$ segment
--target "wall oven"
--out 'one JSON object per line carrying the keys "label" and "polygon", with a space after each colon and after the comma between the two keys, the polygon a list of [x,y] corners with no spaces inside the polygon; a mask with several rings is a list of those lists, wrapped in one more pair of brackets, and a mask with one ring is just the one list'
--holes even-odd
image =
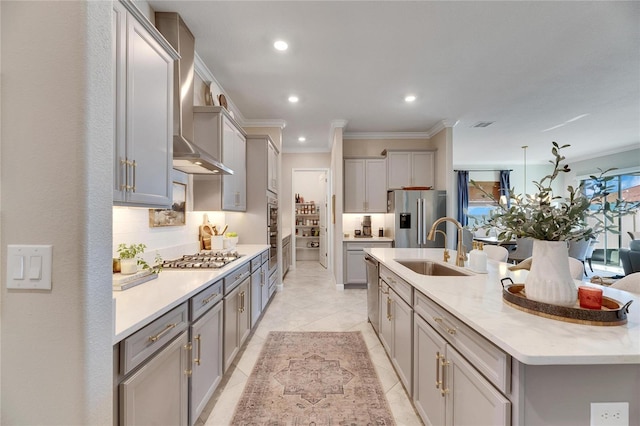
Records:
{"label": "wall oven", "polygon": [[269,252],[269,275],[273,274],[277,270],[279,245],[278,242],[278,203],[277,199],[269,197],[268,202],[268,221],[267,234],[270,247]]}

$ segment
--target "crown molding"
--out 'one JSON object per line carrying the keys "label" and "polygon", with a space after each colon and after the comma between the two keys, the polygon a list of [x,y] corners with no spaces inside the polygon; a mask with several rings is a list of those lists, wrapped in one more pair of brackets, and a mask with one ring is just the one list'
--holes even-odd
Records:
{"label": "crown molding", "polygon": [[285,128],[287,124],[285,120],[277,119],[247,119],[242,121],[242,127],[271,127],[280,128],[281,130]]}
{"label": "crown molding", "polygon": [[452,128],[456,126],[458,124],[459,120],[449,120],[445,119],[438,122],[427,131],[428,137],[430,138],[434,136],[443,130],[447,128]]}
{"label": "crown molding", "polygon": [[429,134],[425,132],[351,132],[343,134],[343,139],[349,139],[353,140],[358,139],[384,140],[389,139],[429,139]]}
{"label": "crown molding", "polygon": [[243,115],[238,107],[234,104],[229,95],[225,92],[223,88],[206,65],[197,52],[194,52],[194,71],[202,80],[206,82],[208,81],[213,82],[219,87],[221,91],[226,97],[229,110],[233,110],[235,115],[236,115],[235,119],[242,127],[247,120]]}
{"label": "crown molding", "polygon": [[[339,128],[345,129],[344,128],[348,125],[348,120],[340,119],[336,119],[338,120],[332,120],[330,126],[330,130],[326,148],[330,151],[331,151],[334,143],[334,138],[335,130]],[[344,140],[344,129],[342,137]]]}

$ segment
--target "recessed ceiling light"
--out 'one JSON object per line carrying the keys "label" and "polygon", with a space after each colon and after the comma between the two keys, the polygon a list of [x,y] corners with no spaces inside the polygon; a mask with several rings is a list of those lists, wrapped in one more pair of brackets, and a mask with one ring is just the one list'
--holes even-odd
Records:
{"label": "recessed ceiling light", "polygon": [[299,99],[297,96],[293,95],[290,95],[292,96],[289,96],[288,101],[292,103],[296,103],[300,100]]}
{"label": "recessed ceiling light", "polygon": [[306,140],[307,139],[303,136],[302,136],[298,138],[298,141],[301,142],[305,142]]}
{"label": "recessed ceiling light", "polygon": [[414,102],[416,100],[416,96],[414,95],[407,95],[404,100],[406,101],[404,102]]}
{"label": "recessed ceiling light", "polygon": [[285,41],[281,40],[279,40],[274,43],[274,48],[280,51],[284,51],[288,49],[288,45]]}

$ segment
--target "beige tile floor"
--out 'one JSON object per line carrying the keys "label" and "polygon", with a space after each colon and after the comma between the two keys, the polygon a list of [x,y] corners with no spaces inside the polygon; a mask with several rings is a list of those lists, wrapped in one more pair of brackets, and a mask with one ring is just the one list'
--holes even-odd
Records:
{"label": "beige tile floor", "polygon": [[230,425],[234,410],[269,331],[348,331],[361,330],[395,419],[398,425],[422,425],[381,344],[367,320],[366,290],[353,290],[337,291],[328,271],[315,262],[297,262],[296,270],[290,270],[284,281],[284,290],[275,294],[266,311],[248,341],[223,379],[219,387],[197,422],[198,426],[215,426]]}

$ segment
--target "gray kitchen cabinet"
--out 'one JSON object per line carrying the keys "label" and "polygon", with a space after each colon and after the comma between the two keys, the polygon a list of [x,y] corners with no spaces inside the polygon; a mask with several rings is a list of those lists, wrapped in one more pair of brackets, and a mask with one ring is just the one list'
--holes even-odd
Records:
{"label": "gray kitchen cabinet", "polygon": [[194,210],[205,210],[246,211],[247,203],[246,175],[247,171],[246,160],[246,135],[242,129],[229,114],[225,108],[213,106],[196,106],[194,110],[194,141],[196,145],[201,146],[214,147],[214,152],[208,152],[233,171],[233,175],[194,175],[193,180],[194,202]]}
{"label": "gray kitchen cabinet", "polygon": [[414,384],[413,399],[416,410],[427,425],[464,425],[468,424],[511,425],[511,402],[503,395],[461,355],[422,318],[416,314],[414,321],[415,328],[414,345]]}
{"label": "gray kitchen cabinet", "polygon": [[[268,293],[268,260],[263,262],[261,256],[257,255],[251,262],[252,263],[251,286],[251,326],[253,327],[262,314],[264,306],[263,305],[263,294]],[[255,268],[254,265],[254,259],[255,261]]]}
{"label": "gray kitchen cabinet", "polygon": [[279,176],[278,169],[278,159],[279,155],[278,151],[272,141],[269,140],[268,147],[268,173],[267,182],[268,190],[276,194],[278,193]]}
{"label": "gray kitchen cabinet", "polygon": [[387,209],[387,204],[386,189],[387,185],[386,178],[386,161],[382,157],[381,159],[344,159],[344,211],[351,213],[386,213]]}
{"label": "gray kitchen cabinet", "polygon": [[283,278],[285,277],[290,267],[291,263],[291,236],[289,235],[283,239],[283,244],[282,259],[283,263],[282,268],[283,274]]}
{"label": "gray kitchen cabinet", "polygon": [[[191,370],[190,423],[194,424],[200,415],[222,379],[223,372],[222,367],[223,323],[222,282],[218,282],[194,297],[192,301],[202,301],[199,305],[210,308],[202,316],[195,320],[191,326],[191,343],[192,347]],[[194,306],[191,312],[197,312]]]}
{"label": "gray kitchen cabinet", "polygon": [[250,314],[251,282],[250,277],[247,277],[236,287],[224,297],[224,372],[228,370],[243,343],[249,335],[251,324]]}
{"label": "gray kitchen cabinet", "polygon": [[389,190],[394,189],[400,189],[407,187],[417,186],[422,187],[435,185],[435,155],[434,151],[392,151],[390,150],[386,152],[387,156],[387,187]]}
{"label": "gray kitchen cabinet", "polygon": [[188,355],[189,351],[188,334],[185,330],[180,336],[128,378],[119,384],[120,406],[120,424],[124,426],[129,425],[156,425],[161,424],[188,425],[188,376],[189,364]]}
{"label": "gray kitchen cabinet", "polygon": [[172,184],[171,179],[173,144],[173,94],[174,62],[179,56],[141,12],[130,2],[113,2],[112,24],[113,40],[112,46],[114,109],[114,127],[113,200],[115,205],[150,207],[169,207],[172,202]]}
{"label": "gray kitchen cabinet", "polygon": [[413,387],[412,361],[413,353],[413,310],[412,306],[413,296],[413,287],[384,266],[380,266],[380,284],[384,296],[381,301],[380,324],[380,329],[385,341],[383,345],[407,393],[411,396]]}
{"label": "gray kitchen cabinet", "polygon": [[392,248],[392,241],[376,242],[365,239],[361,242],[355,242],[349,241],[344,243],[344,257],[343,261],[344,267],[344,282],[345,288],[365,287],[367,283],[366,270],[364,259],[365,255],[364,248]]}

